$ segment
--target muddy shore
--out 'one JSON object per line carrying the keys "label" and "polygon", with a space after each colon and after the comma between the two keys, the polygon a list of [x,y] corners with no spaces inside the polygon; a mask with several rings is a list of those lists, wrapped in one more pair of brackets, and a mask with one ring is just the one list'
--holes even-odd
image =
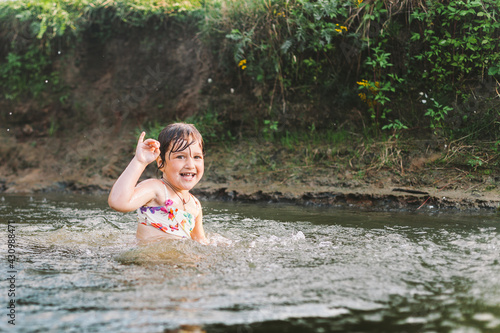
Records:
{"label": "muddy shore", "polygon": [[[285,165],[282,170],[272,170],[265,167],[247,166],[236,158],[250,153],[241,150],[250,148],[244,148],[234,146],[231,150],[212,148],[207,155],[205,176],[192,192],[202,200],[218,200],[242,202],[260,202],[314,205],[371,210],[396,210],[415,211],[419,210],[474,211],[494,212],[500,205],[500,197],[497,186],[499,178],[490,174],[465,172],[454,167],[444,168],[425,163],[419,168],[407,168],[403,174],[395,168],[381,168],[358,175],[347,167],[333,170],[327,162],[306,170]],[[67,146],[68,137],[20,140],[12,136],[4,136],[0,154],[0,194],[22,194],[56,192],[91,194],[106,194],[132,157],[133,138],[129,135],[119,136],[112,140],[111,135],[90,145],[87,137],[73,138],[74,145]],[[142,178],[155,177],[155,169],[149,165]]]}
{"label": "muddy shore", "polygon": [[[416,190],[411,188],[389,187],[381,189],[377,186],[361,186],[354,188],[345,187],[325,186],[317,187],[305,186],[270,186],[266,187],[252,186],[238,182],[218,183],[203,181],[191,192],[201,200],[218,200],[222,201],[280,203],[347,208],[355,208],[378,211],[412,211],[425,210],[463,211],[494,211],[500,208],[500,197],[494,193],[483,193],[475,192],[469,193],[453,190],[442,190],[431,188],[420,188]],[[37,169],[22,178],[9,180],[2,178],[0,184],[0,194],[63,193],[98,194],[107,194],[112,186],[113,181],[95,177],[78,182],[56,180],[39,182],[35,180],[41,175]]]}

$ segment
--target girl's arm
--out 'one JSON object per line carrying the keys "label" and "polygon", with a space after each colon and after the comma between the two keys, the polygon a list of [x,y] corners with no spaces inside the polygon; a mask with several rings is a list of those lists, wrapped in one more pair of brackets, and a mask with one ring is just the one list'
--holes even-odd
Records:
{"label": "girl's arm", "polygon": [[203,226],[202,219],[202,212],[200,207],[200,212],[196,218],[195,221],[195,226],[191,234],[191,238],[196,241],[200,243],[205,245],[209,244],[208,240],[206,238]]}
{"label": "girl's arm", "polygon": [[151,139],[144,140],[145,132],[142,132],[139,138],[136,150],[136,154],[127,167],[119,177],[111,189],[108,199],[109,206],[117,211],[126,212],[132,211],[144,205],[148,202],[155,198],[155,192],[151,187],[149,181],[136,185],[141,175],[148,164],[156,160],[160,153],[159,149],[160,145],[158,141]]}

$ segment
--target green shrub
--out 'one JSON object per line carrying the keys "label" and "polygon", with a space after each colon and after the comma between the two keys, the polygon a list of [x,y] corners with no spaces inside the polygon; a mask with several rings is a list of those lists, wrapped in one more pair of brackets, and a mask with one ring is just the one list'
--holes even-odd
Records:
{"label": "green shrub", "polygon": [[[463,128],[474,129],[465,122],[469,112],[466,106],[472,98],[476,104],[488,104],[488,99],[493,96],[494,90],[492,86],[489,94],[479,96],[471,95],[487,79],[488,75],[497,75],[500,62],[499,44],[500,26],[500,8],[496,0],[474,1],[453,0],[445,2],[437,1],[429,1],[426,10],[415,10],[411,15],[412,21],[418,25],[412,31],[411,42],[420,46],[419,51],[411,55],[412,63],[412,72],[415,76],[415,82],[420,79],[420,88],[442,102],[427,110],[426,115],[431,117],[430,128],[440,127],[444,129],[451,135],[458,133],[468,136],[477,136],[472,132],[463,132]],[[456,118],[462,119],[465,126],[461,128],[456,128]]]}

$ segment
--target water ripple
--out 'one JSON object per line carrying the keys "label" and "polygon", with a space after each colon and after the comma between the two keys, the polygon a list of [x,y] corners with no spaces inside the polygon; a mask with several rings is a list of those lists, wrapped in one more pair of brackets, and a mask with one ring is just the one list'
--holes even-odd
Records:
{"label": "water ripple", "polygon": [[[112,212],[100,198],[54,199],[7,197],[0,203],[1,223],[14,218],[18,227],[19,286],[23,296],[18,303],[25,318],[20,331],[61,331],[77,327],[79,331],[95,331],[154,332],[189,324],[204,326],[211,331],[236,329],[267,330],[277,327],[306,331],[465,332],[471,331],[494,332],[500,330],[500,235],[496,220],[490,216],[480,217],[357,212],[294,207],[208,203],[205,208],[205,229],[212,245],[206,246],[190,241],[159,242],[143,246],[135,243],[135,215]],[[7,249],[4,241],[1,246],[4,253]]]}

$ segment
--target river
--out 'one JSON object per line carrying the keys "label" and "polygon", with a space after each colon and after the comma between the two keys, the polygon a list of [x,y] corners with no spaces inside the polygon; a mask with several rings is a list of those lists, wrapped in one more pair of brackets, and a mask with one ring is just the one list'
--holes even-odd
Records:
{"label": "river", "polygon": [[[178,328],[220,332],[500,332],[500,217],[494,213],[474,214],[428,212],[375,212],[302,206],[216,202],[204,202],[204,226],[212,245],[204,246],[192,241],[167,241],[141,246],[135,243],[136,218],[134,213],[117,213],[108,208],[105,196],[40,194],[31,196],[4,195],[0,197],[0,222],[3,229],[0,250],[2,254],[1,271],[5,279],[14,276],[14,295],[8,292],[9,284],[3,283],[2,297],[8,306],[13,299],[16,332],[167,332]],[[9,309],[3,306],[0,327],[3,331],[11,328]],[[14,239],[16,261],[8,262],[9,239]]]}

